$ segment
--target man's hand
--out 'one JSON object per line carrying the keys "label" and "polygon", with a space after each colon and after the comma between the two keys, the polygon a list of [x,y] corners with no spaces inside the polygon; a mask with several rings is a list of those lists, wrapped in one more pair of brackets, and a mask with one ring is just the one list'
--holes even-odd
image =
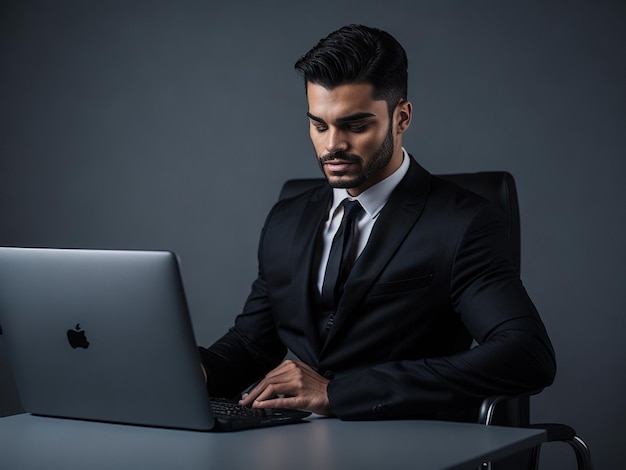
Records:
{"label": "man's hand", "polygon": [[322,415],[332,415],[327,394],[327,386],[330,381],[320,375],[307,365],[299,361],[287,360],[271,371],[247,394],[243,395],[240,404],[257,408],[286,408],[307,410]]}

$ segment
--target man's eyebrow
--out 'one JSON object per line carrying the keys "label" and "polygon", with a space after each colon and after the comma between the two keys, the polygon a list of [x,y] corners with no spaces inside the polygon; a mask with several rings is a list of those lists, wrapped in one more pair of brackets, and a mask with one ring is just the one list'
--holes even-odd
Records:
{"label": "man's eyebrow", "polygon": [[325,122],[324,120],[316,116],[311,114],[312,113],[307,112],[306,114],[311,120],[324,124]]}
{"label": "man's eyebrow", "polygon": [[[337,118],[337,123],[345,123],[355,121],[372,117],[376,117],[376,114],[367,112],[359,112],[343,117]],[[305,113],[310,119],[320,123],[326,123],[323,119],[314,115],[309,112]]]}

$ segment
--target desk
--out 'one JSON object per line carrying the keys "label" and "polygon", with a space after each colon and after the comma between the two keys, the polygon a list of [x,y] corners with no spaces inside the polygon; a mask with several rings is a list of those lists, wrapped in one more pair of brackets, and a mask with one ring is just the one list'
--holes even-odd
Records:
{"label": "desk", "polygon": [[69,470],[100,469],[163,469],[192,470],[196,469],[317,470],[386,468],[447,469],[475,469],[482,461],[503,457],[545,442],[545,431],[486,426],[475,424],[412,420],[367,422],[346,422],[335,419],[313,418],[299,424],[229,433],[194,432],[38,417],[22,414],[0,419],[0,468],[5,470],[49,468]]}

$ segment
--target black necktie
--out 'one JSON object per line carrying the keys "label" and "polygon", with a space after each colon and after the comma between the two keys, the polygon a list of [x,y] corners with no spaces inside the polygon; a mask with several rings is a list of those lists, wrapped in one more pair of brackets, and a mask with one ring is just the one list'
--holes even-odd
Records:
{"label": "black necktie", "polygon": [[362,207],[358,201],[345,199],[342,203],[344,208],[344,213],[340,226],[333,239],[324,278],[322,289],[322,298],[327,307],[334,310],[342,294],[345,281],[356,258],[355,227],[355,222]]}

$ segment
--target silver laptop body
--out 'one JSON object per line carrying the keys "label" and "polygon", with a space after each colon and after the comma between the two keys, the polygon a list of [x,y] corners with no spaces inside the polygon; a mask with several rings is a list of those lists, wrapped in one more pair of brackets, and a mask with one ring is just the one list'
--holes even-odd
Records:
{"label": "silver laptop body", "polygon": [[214,425],[176,258],[172,252],[152,252],[50,249],[0,248],[0,322],[22,405],[27,412],[40,415],[202,430],[211,429]]}
{"label": "silver laptop body", "polygon": [[205,385],[176,255],[166,251],[123,251],[0,247],[0,324],[22,404],[26,411],[37,415],[196,430],[232,431],[301,422],[311,412],[283,409],[259,410],[244,409],[227,400],[220,399],[210,400]]}

